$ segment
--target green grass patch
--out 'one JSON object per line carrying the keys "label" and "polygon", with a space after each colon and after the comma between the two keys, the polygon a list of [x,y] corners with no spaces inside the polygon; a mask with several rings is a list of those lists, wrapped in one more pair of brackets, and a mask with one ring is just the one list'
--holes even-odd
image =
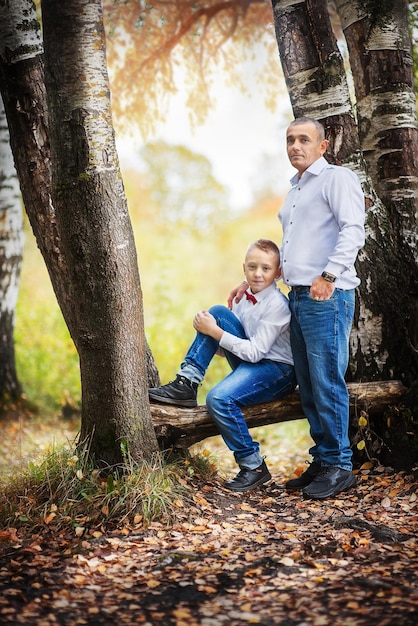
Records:
{"label": "green grass patch", "polygon": [[127,456],[123,467],[108,468],[104,474],[90,462],[88,448],[63,446],[50,451],[44,456],[28,464],[27,469],[2,480],[0,500],[0,525],[4,527],[29,528],[33,532],[38,529],[49,527],[56,531],[71,530],[78,536],[88,533],[129,525],[146,526],[155,519],[167,523],[174,520],[179,508],[186,507],[193,491],[191,483],[197,476],[205,478],[216,473],[216,469],[208,454],[187,455],[166,458],[163,454],[156,454],[150,462],[137,462]]}

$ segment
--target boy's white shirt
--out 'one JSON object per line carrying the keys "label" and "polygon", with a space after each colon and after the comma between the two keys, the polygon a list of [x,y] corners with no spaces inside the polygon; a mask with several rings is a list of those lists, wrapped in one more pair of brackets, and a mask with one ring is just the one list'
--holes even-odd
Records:
{"label": "boy's white shirt", "polygon": [[[290,346],[290,312],[288,300],[284,294],[273,284],[254,295],[257,300],[256,305],[247,299],[244,294],[239,303],[233,303],[233,311],[243,326],[248,339],[242,339],[228,332],[224,332],[219,344],[223,349],[227,350],[245,361],[254,363],[264,359],[268,359],[293,365],[293,358]],[[252,293],[249,288],[248,293]]]}

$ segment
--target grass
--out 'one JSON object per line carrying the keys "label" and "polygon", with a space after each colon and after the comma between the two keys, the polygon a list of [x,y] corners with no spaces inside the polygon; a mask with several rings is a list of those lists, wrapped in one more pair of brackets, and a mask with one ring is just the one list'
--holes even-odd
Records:
{"label": "grass", "polygon": [[82,536],[87,528],[90,533],[128,524],[145,526],[155,519],[167,522],[174,520],[176,511],[188,497],[191,490],[187,482],[193,477],[213,475],[216,471],[208,455],[197,455],[193,457],[187,454],[167,459],[164,454],[156,454],[151,461],[138,463],[127,456],[124,467],[115,467],[102,473],[91,463],[87,447],[60,446],[28,464],[27,468],[4,481],[0,499],[0,526],[19,528],[29,527],[33,533],[39,527],[53,527],[54,531],[73,530],[77,536]]}

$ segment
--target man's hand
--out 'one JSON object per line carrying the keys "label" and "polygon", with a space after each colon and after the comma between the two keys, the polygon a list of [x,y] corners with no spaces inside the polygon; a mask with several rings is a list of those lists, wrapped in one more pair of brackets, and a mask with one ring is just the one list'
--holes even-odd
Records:
{"label": "man's hand", "polygon": [[239,285],[239,286],[232,290],[228,298],[228,308],[232,310],[232,305],[235,297],[235,302],[238,303],[241,299],[244,293],[247,289],[248,288],[248,284],[245,280],[244,282]]}
{"label": "man's hand", "polygon": [[310,291],[310,296],[315,300],[327,300],[331,297],[333,293],[335,288],[335,284],[326,280],[320,276],[313,281]]}

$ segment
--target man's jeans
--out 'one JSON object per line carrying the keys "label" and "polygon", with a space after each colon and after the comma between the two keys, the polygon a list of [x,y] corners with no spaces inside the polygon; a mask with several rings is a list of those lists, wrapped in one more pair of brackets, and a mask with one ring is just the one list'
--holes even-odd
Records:
{"label": "man's jeans", "polygon": [[[250,363],[242,360],[226,350],[225,355],[233,371],[209,392],[206,399],[207,409],[229,449],[234,452],[235,459],[240,467],[255,469],[264,461],[259,452],[259,444],[252,439],[240,407],[277,400],[293,390],[297,384],[293,366],[287,364],[264,359],[257,363]],[[219,343],[214,339],[198,332],[181,366],[180,374],[197,383],[201,382],[209,364],[219,347]],[[234,313],[224,306],[215,304],[209,311],[223,330],[241,338],[246,338],[243,326]]]}
{"label": "man's jeans", "polygon": [[324,466],[336,466],[348,470],[352,470],[350,442],[348,434],[349,420],[349,401],[347,388],[344,378],[348,364],[349,352],[349,338],[354,312],[354,290],[345,290],[335,289],[332,297],[328,300],[317,301],[311,298],[308,287],[293,287],[289,295],[291,314],[291,345],[293,353],[302,406],[310,426],[310,433],[315,444],[309,451],[314,461]]}

